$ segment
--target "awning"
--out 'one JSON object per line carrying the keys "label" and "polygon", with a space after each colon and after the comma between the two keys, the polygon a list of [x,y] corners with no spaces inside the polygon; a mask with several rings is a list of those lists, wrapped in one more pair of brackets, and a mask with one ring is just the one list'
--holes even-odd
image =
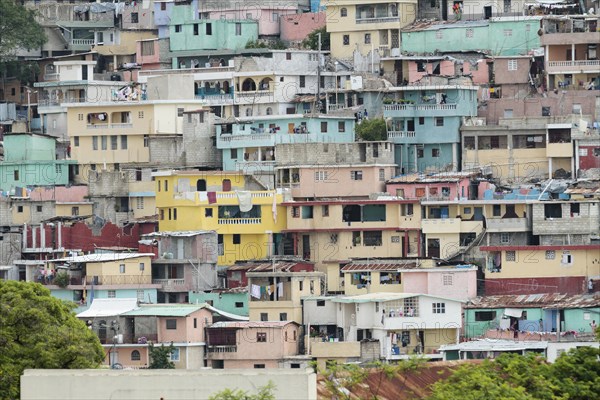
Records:
{"label": "awning", "polygon": [[504,315],[511,317],[520,318],[521,318],[523,311],[522,309],[510,308],[506,308],[504,311]]}

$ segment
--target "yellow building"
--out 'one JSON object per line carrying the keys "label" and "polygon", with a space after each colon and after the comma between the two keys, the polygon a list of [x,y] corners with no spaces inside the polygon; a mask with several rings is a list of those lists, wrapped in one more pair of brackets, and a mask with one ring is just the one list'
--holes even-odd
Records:
{"label": "yellow building", "polygon": [[[71,158],[79,161],[75,173],[75,182],[87,182],[90,178],[90,171],[106,170],[110,171],[119,169],[120,164],[142,164],[150,162],[149,138],[156,135],[172,136],[183,133],[184,111],[199,108],[198,102],[165,100],[147,101],[125,101],[73,103],[67,104],[67,130],[70,136]],[[141,89],[134,88],[136,99],[142,96]],[[114,93],[115,100],[119,98],[120,94]]]}
{"label": "yellow building", "polygon": [[[152,174],[155,180],[156,204],[159,217],[159,227],[160,231],[214,230],[218,233],[219,253],[218,264],[223,265],[230,265],[240,260],[259,259],[272,256],[282,241],[281,233],[286,227],[286,209],[282,204],[284,195],[283,191],[265,190],[254,178],[235,172],[165,171],[159,171]],[[240,211],[247,207],[252,207],[247,211]]]}
{"label": "yellow building", "polygon": [[388,258],[419,257],[421,216],[419,201],[389,200],[345,200],[343,201],[326,201],[290,202],[285,204],[288,208],[287,227],[286,232],[293,247],[294,254],[316,263],[316,269],[327,274],[327,284],[329,292],[340,292],[344,291],[341,269],[351,258]]}
{"label": "yellow building", "polygon": [[359,51],[362,55],[366,55],[373,50],[377,50],[381,56],[388,56],[392,53],[392,49],[397,49],[399,55],[400,43],[400,29],[414,21],[416,16],[417,6],[417,0],[376,0],[372,1],[358,0],[334,0],[326,1],[327,13],[327,30],[330,34],[331,48],[331,55],[336,58],[347,59],[352,57],[355,50]]}

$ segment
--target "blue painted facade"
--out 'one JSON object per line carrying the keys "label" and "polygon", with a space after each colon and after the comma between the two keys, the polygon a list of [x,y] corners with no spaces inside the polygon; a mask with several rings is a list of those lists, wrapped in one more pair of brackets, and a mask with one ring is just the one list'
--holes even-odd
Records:
{"label": "blue painted facade", "polygon": [[412,87],[408,86],[400,91],[402,98],[397,100],[392,104],[385,104],[383,108],[388,128],[388,139],[397,144],[395,160],[402,173],[419,172],[433,172],[443,170],[458,170],[460,163],[460,128],[463,117],[477,116],[477,87],[458,87],[444,86],[436,87],[418,86]]}
{"label": "blue painted facade", "polygon": [[189,303],[194,304],[209,303],[214,307],[222,311],[242,316],[249,316],[248,304],[249,298],[247,293],[219,293],[189,292]]}

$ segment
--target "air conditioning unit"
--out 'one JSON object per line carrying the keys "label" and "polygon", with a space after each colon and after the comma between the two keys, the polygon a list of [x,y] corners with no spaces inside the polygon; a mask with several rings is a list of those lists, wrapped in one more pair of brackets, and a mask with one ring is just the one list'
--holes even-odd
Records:
{"label": "air conditioning unit", "polygon": [[330,239],[330,243],[335,243],[333,244],[337,243],[338,238],[338,234],[336,233],[332,234],[331,233]]}

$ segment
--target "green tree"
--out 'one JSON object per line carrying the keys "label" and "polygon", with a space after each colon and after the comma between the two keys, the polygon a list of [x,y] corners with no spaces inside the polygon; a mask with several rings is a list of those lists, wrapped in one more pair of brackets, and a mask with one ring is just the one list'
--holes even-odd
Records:
{"label": "green tree", "polygon": [[276,387],[271,380],[267,385],[260,387],[257,394],[253,395],[248,394],[248,392],[240,389],[234,390],[226,389],[215,394],[210,396],[208,400],[275,400],[275,396],[273,392]]}
{"label": "green tree", "polygon": [[307,49],[318,50],[318,34],[321,33],[321,48],[324,52],[330,50],[330,33],[327,32],[325,27],[324,27],[313,30],[311,33],[309,33],[302,43],[302,46]]}
{"label": "green tree", "polygon": [[355,129],[357,138],[364,141],[378,141],[387,139],[387,134],[386,123],[383,118],[372,118],[374,119],[361,120],[363,121],[357,124]]}
{"label": "green tree", "polygon": [[69,277],[67,272],[59,272],[54,279],[53,283],[57,285],[62,288],[64,288],[68,286],[69,282]]}
{"label": "green tree", "polygon": [[86,327],[85,323],[77,319],[73,312],[75,304],[66,302],[51,296],[50,291],[37,283],[0,280],[0,400],[18,399],[20,390],[20,377],[25,369],[64,369],[97,368],[104,358],[104,351],[96,335]]}
{"label": "green tree", "polygon": [[154,346],[151,342],[149,346],[150,354],[150,362],[149,369],[174,369],[175,367],[174,363],[170,360],[170,356],[175,348],[172,342],[168,347],[163,344],[160,346]]}
{"label": "green tree", "polygon": [[26,8],[20,2],[12,0],[0,0],[0,61],[4,61],[7,58],[9,58],[20,48],[29,50],[41,47],[46,41],[46,37],[44,33],[44,29],[39,25],[35,19],[35,11]]}

